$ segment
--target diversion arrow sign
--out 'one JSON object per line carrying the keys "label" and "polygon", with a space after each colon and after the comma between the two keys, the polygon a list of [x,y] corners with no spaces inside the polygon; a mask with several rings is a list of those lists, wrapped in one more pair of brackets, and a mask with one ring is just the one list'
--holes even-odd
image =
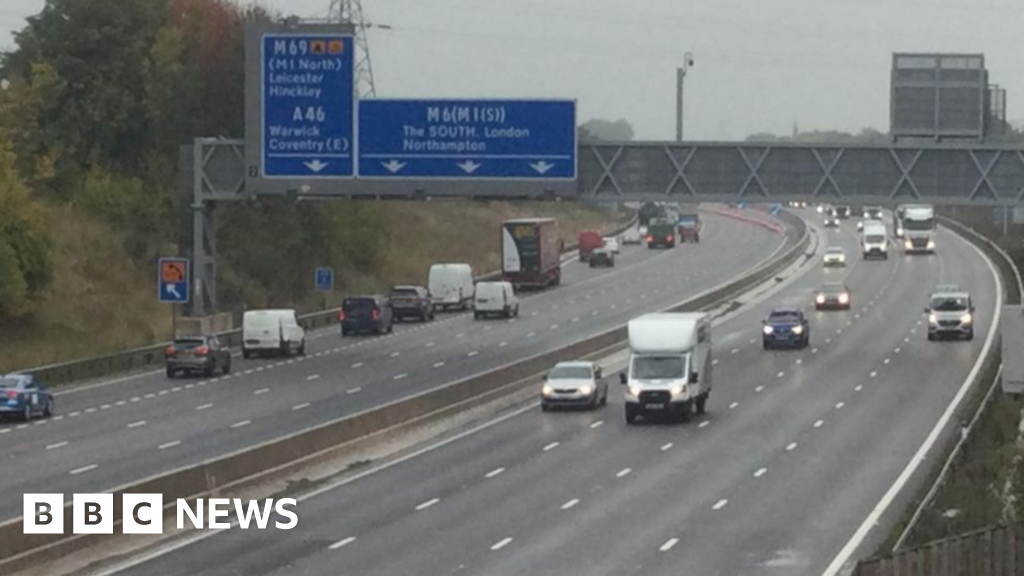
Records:
{"label": "diversion arrow sign", "polygon": [[185,258],[160,258],[158,262],[158,301],[168,303],[185,303],[189,301],[189,260]]}

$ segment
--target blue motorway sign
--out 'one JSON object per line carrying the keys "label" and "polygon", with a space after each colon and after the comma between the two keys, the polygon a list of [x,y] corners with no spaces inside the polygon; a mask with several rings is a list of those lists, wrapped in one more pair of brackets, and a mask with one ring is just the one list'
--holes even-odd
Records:
{"label": "blue motorway sign", "polygon": [[375,99],[359,101],[359,177],[366,178],[521,179],[576,179],[576,104],[569,100],[401,100]]}
{"label": "blue motorway sign", "polygon": [[160,302],[171,303],[189,303],[189,260],[185,258],[177,258],[170,257],[158,259],[158,298]]}
{"label": "blue motorway sign", "polygon": [[316,291],[321,292],[331,292],[334,288],[334,269],[329,267],[318,267],[315,271],[315,283]]}
{"label": "blue motorway sign", "polygon": [[354,133],[354,43],[351,35],[319,35],[265,34],[262,39],[262,62],[261,89],[263,93],[262,126],[262,169],[264,178],[328,178],[351,177],[354,173],[353,151]]}

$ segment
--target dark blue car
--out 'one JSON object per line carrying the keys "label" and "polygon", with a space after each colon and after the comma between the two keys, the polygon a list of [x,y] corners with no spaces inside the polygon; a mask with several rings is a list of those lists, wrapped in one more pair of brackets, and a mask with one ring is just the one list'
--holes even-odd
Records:
{"label": "dark blue car", "polygon": [[772,311],[763,323],[763,346],[765,350],[783,347],[800,348],[806,348],[809,344],[809,323],[801,310],[787,309],[778,309]]}
{"label": "dark blue car", "polygon": [[0,376],[0,416],[14,415],[27,422],[36,416],[49,417],[54,413],[54,397],[45,387],[40,384],[34,376],[26,374],[9,374]]}

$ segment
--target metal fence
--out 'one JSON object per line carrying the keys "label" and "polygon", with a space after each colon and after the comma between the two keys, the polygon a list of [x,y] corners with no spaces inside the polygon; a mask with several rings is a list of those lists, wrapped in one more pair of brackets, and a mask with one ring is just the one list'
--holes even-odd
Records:
{"label": "metal fence", "polygon": [[1024,533],[1018,525],[986,529],[937,541],[925,545],[905,550],[892,555],[860,562],[851,576],[1021,576],[1024,572]]}

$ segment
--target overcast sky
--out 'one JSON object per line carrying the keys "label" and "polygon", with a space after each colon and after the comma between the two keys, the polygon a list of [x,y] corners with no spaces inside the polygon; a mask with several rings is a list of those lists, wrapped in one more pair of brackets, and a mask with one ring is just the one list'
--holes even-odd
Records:
{"label": "overcast sky", "polygon": [[[865,126],[888,130],[889,73],[893,51],[984,52],[991,81],[1008,89],[1008,118],[1024,118],[1024,59],[1020,55],[1024,3],[1019,0],[362,0],[368,21],[393,26],[395,30],[371,30],[369,36],[378,95],[401,97],[567,97],[579,100],[580,117],[626,118],[635,126],[638,139],[674,139],[674,70],[689,50],[697,60],[686,81],[686,139],[733,140],[755,132],[789,133],[796,121],[801,130],[830,129],[856,131]],[[0,5],[0,47],[11,48],[10,32],[23,26],[24,17],[40,10],[45,0],[1,0]],[[326,15],[329,0],[266,0],[260,2],[284,12],[309,17]]]}

